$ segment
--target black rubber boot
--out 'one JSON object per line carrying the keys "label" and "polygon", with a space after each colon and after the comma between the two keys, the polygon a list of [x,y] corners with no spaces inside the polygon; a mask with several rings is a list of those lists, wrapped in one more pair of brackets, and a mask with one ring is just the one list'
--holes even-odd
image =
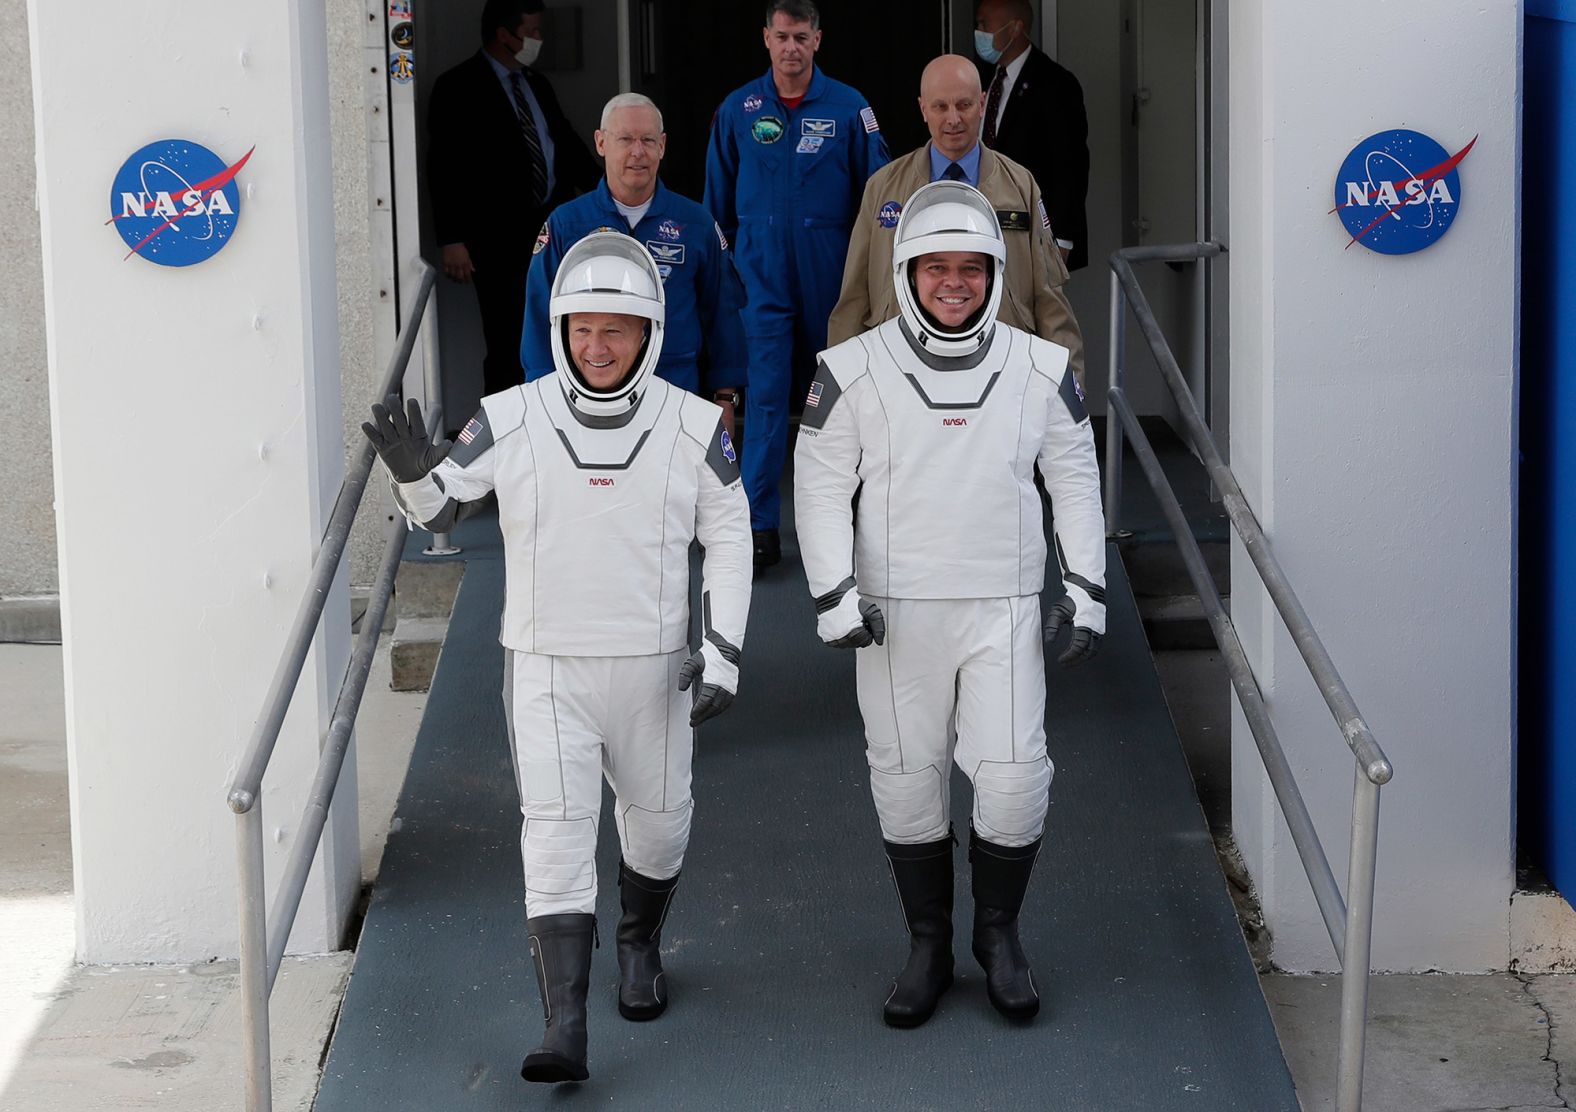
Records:
{"label": "black rubber boot", "polygon": [[953,836],[931,843],[909,844],[884,843],[910,938],[910,952],[906,966],[897,978],[883,1008],[883,1019],[890,1027],[915,1028],[930,1019],[942,994],[951,986],[953,979]]}
{"label": "black rubber boot", "polygon": [[595,918],[591,914],[573,913],[534,917],[527,920],[531,949],[544,1007],[546,1028],[541,1045],[525,1056],[520,1075],[527,1081],[549,1083],[586,1080],[589,1076],[587,1064],[587,1001],[591,957],[595,934]]}
{"label": "black rubber boot", "polygon": [[774,528],[752,531],[753,543],[753,565],[757,573],[777,564],[782,560],[780,529]]}
{"label": "black rubber boot", "polygon": [[1017,923],[1029,880],[1043,837],[1022,847],[1006,847],[983,839],[971,828],[970,855],[975,913],[972,951],[985,973],[989,999],[998,1012],[1011,1019],[1026,1020],[1037,1015],[1041,1003],[1027,958],[1020,944]]}
{"label": "black rubber boot", "polygon": [[678,876],[663,880],[652,879],[636,872],[621,861],[619,879],[622,913],[617,932],[617,957],[619,969],[618,1009],[623,1018],[635,1021],[654,1020],[666,1010],[667,997],[660,955],[660,933],[678,881]]}

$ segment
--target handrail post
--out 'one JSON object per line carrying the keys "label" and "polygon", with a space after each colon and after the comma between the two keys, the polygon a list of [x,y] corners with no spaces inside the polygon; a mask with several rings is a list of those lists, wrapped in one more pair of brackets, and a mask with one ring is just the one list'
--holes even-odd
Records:
{"label": "handrail post", "polygon": [[[1120,535],[1123,436],[1121,422],[1113,419],[1108,407],[1106,418],[1105,517],[1108,537]],[[1125,330],[1125,294],[1121,284],[1120,276],[1114,268],[1111,273],[1111,293],[1108,391],[1123,387]]]}
{"label": "handrail post", "polygon": [[266,931],[267,902],[264,881],[264,846],[261,799],[256,799],[247,811],[236,815],[239,886],[240,893],[239,910],[240,941],[239,982],[243,1015],[245,1094],[247,1112],[272,1112],[268,961]]}
{"label": "handrail post", "polygon": [[[375,453],[370,443],[363,443],[341,485],[282,654],[275,671],[263,707],[226,794],[226,802],[236,816],[239,955],[238,988],[243,1016],[245,1109],[249,1112],[272,1112],[271,1047],[269,1005],[275,965],[270,959],[261,798],[263,781],[344,554],[353,523],[374,463]],[[400,333],[378,394],[380,399],[399,390],[436,282],[436,269],[423,260],[417,290],[412,299],[411,324]],[[391,529],[379,585],[382,601],[369,620],[380,627],[400,549],[398,529]],[[276,934],[281,952],[294,920],[299,890],[280,909]],[[325,813],[338,778],[338,765],[325,774],[323,754],[319,756],[319,777],[330,777],[322,803]],[[316,823],[304,869],[321,841],[323,823]],[[362,688],[358,686],[347,703],[352,721]],[[343,702],[352,675],[347,665],[346,679],[341,681],[340,698]],[[363,665],[370,666],[370,652],[357,648]],[[365,669],[356,674],[355,685],[365,684]],[[330,758],[342,761],[343,747]],[[341,724],[347,739],[350,726]],[[305,819],[312,820],[310,805]]]}
{"label": "handrail post", "polygon": [[[429,297],[420,323],[425,389],[428,406],[430,434],[435,440],[443,434],[445,416],[442,376],[440,366],[440,349],[436,328],[437,310],[435,297]],[[453,544],[448,532],[432,533],[432,543],[423,550],[425,555],[456,555],[462,550]]]}
{"label": "handrail post", "polygon": [[1354,769],[1353,812],[1348,880],[1346,946],[1342,958],[1341,1014],[1338,1059],[1338,1112],[1357,1112],[1361,1109],[1368,993],[1371,959],[1373,898],[1375,889],[1380,789],[1359,762]]}
{"label": "handrail post", "polygon": [[[1176,401],[1184,435],[1204,465],[1261,580],[1356,760],[1344,924],[1331,918],[1330,911],[1340,907],[1339,892],[1321,894],[1320,880],[1316,879],[1270,763],[1273,729],[1262,734],[1249,706],[1257,697],[1242,702],[1285,814],[1341,962],[1342,983],[1337,1070],[1337,1112],[1361,1112],[1372,938],[1380,793],[1394,771],[1374,737],[1272,551],[1260,523],[1220,451],[1131,266],[1133,262],[1213,258],[1225,249],[1212,242],[1124,249],[1110,256],[1113,276],[1113,334],[1119,322],[1118,297],[1130,302],[1137,324],[1156,359],[1162,379]],[[1197,554],[1176,501],[1123,394],[1114,381],[1109,396],[1112,410],[1125,422],[1147,479],[1160,498],[1185,554]],[[1191,561],[1189,569],[1208,607],[1208,577],[1200,559]],[[1210,611],[1211,623],[1235,646],[1235,635],[1228,618]],[[1322,848],[1309,822],[1310,841],[1322,861]],[[1300,806],[1300,795],[1287,768],[1292,797]],[[1116,341],[1113,336],[1113,381],[1118,375]],[[1326,863],[1323,870],[1327,885],[1334,886]],[[1107,498],[1108,523],[1114,501]]]}

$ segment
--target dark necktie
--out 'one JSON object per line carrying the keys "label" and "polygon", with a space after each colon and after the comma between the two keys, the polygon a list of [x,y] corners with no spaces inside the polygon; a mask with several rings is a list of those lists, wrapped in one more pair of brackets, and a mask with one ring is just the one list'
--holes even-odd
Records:
{"label": "dark necktie", "polygon": [[532,111],[524,91],[522,74],[513,71],[510,75],[510,83],[515,111],[528,152],[530,164],[530,174],[533,202],[540,204],[547,199],[547,172],[545,156]]}
{"label": "dark necktie", "polygon": [[996,143],[998,110],[1001,102],[1005,80],[1005,67],[997,67],[988,92],[985,111],[985,123],[982,139],[985,146],[994,148]]}
{"label": "dark necktie", "polygon": [[949,162],[948,166],[943,172],[943,178],[952,181],[967,181],[967,175],[961,166],[956,162]]}

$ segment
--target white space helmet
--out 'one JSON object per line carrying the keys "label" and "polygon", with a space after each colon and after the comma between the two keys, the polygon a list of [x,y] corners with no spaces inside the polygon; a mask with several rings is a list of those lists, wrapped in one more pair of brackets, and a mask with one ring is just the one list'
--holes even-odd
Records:
{"label": "white space helmet", "polygon": [[[988,340],[1001,301],[1006,251],[995,210],[981,192],[964,182],[944,180],[924,185],[912,195],[903,208],[895,232],[893,254],[893,280],[901,317],[926,350],[944,357],[956,357],[972,353]],[[911,276],[910,261],[932,252],[979,252],[992,258],[984,306],[969,317],[957,331],[950,331],[920,307]]]}
{"label": "white space helmet", "polygon": [[[553,282],[549,306],[551,348],[559,382],[570,405],[588,416],[617,416],[636,406],[660,356],[665,316],[664,286],[651,254],[638,240],[614,231],[598,231],[576,242],[564,255]],[[567,337],[567,315],[582,312],[629,314],[650,321],[647,337],[633,367],[624,380],[609,389],[599,391],[588,384],[570,355]]]}

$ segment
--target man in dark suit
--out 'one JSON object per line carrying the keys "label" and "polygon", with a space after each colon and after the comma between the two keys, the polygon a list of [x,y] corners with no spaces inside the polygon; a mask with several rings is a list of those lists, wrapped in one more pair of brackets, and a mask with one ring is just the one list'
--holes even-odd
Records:
{"label": "man in dark suit", "polygon": [[985,64],[980,81],[987,94],[982,134],[983,144],[1028,168],[1036,179],[1048,210],[1054,235],[1069,270],[1081,269],[1088,261],[1087,225],[1085,206],[1089,175],[1088,128],[1081,87],[1076,77],[1031,43],[1028,36],[1033,20],[1033,5],[1027,0],[980,0],[976,10],[975,52]]}
{"label": "man in dark suit", "polygon": [[547,79],[531,69],[542,44],[542,0],[487,0],[481,19],[481,50],[437,79],[429,99],[427,181],[444,273],[457,282],[475,281],[487,352],[484,363],[484,394],[493,394],[525,380],[519,358],[527,276],[535,234],[553,207],[595,186],[601,172],[583,142],[572,130]]}

